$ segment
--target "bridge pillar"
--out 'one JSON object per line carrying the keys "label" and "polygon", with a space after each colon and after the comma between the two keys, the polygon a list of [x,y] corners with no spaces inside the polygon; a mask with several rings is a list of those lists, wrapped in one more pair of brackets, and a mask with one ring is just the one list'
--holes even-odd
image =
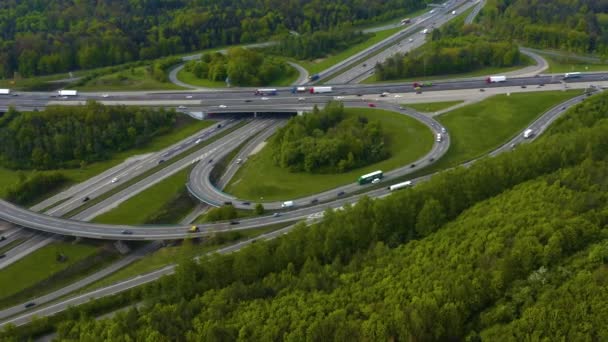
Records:
{"label": "bridge pillar", "polygon": [[254,112],[254,118],[257,118],[257,112]]}

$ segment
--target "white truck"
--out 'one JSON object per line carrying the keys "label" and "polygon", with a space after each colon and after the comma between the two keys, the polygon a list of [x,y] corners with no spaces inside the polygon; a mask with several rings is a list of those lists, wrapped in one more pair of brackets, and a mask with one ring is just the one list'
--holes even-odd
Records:
{"label": "white truck", "polygon": [[493,83],[504,82],[507,80],[506,76],[490,76],[486,78],[486,83]]}
{"label": "white truck", "polygon": [[294,206],[294,202],[292,201],[286,201],[281,204],[282,209],[283,208],[290,208]]}
{"label": "white truck", "polygon": [[333,88],[330,86],[324,86],[320,87],[311,87],[310,89],[310,93],[313,94],[325,93],[329,93],[333,91]]}
{"label": "white truck", "polygon": [[59,96],[76,96],[78,95],[77,90],[59,90],[58,93]]}
{"label": "white truck", "polygon": [[391,191],[393,191],[411,186],[412,186],[412,182],[410,181],[407,181],[399,183],[389,186],[388,189]]}
{"label": "white truck", "polygon": [[531,129],[526,129],[523,134],[523,136],[526,140],[527,139],[533,136],[534,135],[534,131]]}
{"label": "white truck", "polygon": [[428,30],[430,29],[426,28],[420,32],[423,34],[426,34],[430,31]]}
{"label": "white truck", "polygon": [[0,89],[0,95],[10,95],[10,89]]}

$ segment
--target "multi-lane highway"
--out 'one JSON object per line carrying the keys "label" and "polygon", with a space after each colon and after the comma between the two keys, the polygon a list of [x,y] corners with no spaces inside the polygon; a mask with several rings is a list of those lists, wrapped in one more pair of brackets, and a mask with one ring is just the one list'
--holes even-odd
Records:
{"label": "multi-lane highway", "polygon": [[[449,147],[450,141],[448,132],[441,124],[432,118],[411,110],[403,109],[397,105],[378,103],[376,107],[393,111],[413,118],[428,126],[434,138],[439,133],[443,138],[441,142],[435,142],[432,148],[426,155],[410,164],[385,173],[385,180],[404,176],[428,165],[429,161],[440,159]],[[243,209],[251,209],[250,199],[238,199],[223,192],[212,184],[209,177],[214,167],[200,163],[193,169],[189,178],[188,189],[198,199],[210,205],[217,206],[230,202],[233,206]],[[293,200],[296,207],[323,202],[327,202],[360,190],[361,186],[356,183],[352,183],[325,192],[297,199],[286,198],[285,200]],[[282,201],[262,202],[265,208],[271,210],[277,210],[282,208]],[[366,103],[356,102],[345,102],[345,107],[367,107]],[[232,149],[226,149],[222,154],[227,154]],[[222,153],[216,157],[221,158]],[[235,142],[236,146],[240,142]]]}
{"label": "multi-lane highway", "polygon": [[[127,227],[104,225],[54,218],[29,211],[6,202],[0,202],[0,217],[10,222],[35,229],[67,235],[106,239],[130,239],[134,240],[143,239],[180,239],[187,235],[187,226],[155,227]],[[222,231],[257,227],[283,220],[299,219],[323,210],[330,204],[323,204],[292,211],[278,218],[270,218],[264,217],[246,220],[237,225],[232,225],[228,222],[202,226],[199,235],[207,234],[211,231]],[[518,79],[511,79],[503,84],[493,84],[489,86],[495,87],[508,85],[561,82],[558,77],[544,76]],[[478,81],[459,81],[438,84],[436,88],[458,89],[458,85],[471,88],[485,84]],[[265,102],[273,101],[277,106],[297,106],[297,98],[288,94],[284,96],[278,96]],[[332,199],[331,206],[339,206],[353,199],[345,198],[336,199],[336,191],[331,191],[319,198],[319,202]],[[606,79],[605,74],[589,74],[573,81],[588,82]],[[250,92],[236,91],[223,93],[228,98],[238,98],[238,96],[246,96],[253,97]],[[229,112],[230,108],[220,108],[211,104],[206,104],[211,111],[220,112]],[[324,96],[309,96],[317,102],[321,103],[332,97]],[[344,92],[353,92],[358,91],[356,86],[346,86]],[[162,93],[159,97],[185,96],[181,94]],[[390,85],[395,89],[405,90],[411,88],[401,85]],[[243,111],[249,106],[241,102],[239,111]],[[25,94],[19,98],[38,96],[34,94]],[[145,98],[144,94],[131,95],[136,98]],[[313,101],[305,101],[306,105]],[[239,140],[245,140],[242,135]],[[153,98],[157,95],[148,95]],[[206,94],[199,94],[200,97]],[[223,101],[217,99],[213,101]],[[260,112],[264,111],[260,107]],[[254,104],[253,100],[250,104]]]}

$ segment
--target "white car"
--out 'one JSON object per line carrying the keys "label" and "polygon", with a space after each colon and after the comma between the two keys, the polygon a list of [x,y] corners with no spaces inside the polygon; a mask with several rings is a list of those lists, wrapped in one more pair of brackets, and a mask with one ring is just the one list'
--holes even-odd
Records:
{"label": "white car", "polygon": [[186,109],[186,106],[181,105],[177,107],[179,108],[177,109]]}
{"label": "white car", "polygon": [[339,100],[344,99],[344,96],[335,96],[334,99]]}
{"label": "white car", "polygon": [[102,98],[108,98],[109,96],[109,94],[104,94],[103,93]]}
{"label": "white car", "polygon": [[305,98],[304,97],[300,97],[299,96],[298,101],[305,101]]}
{"label": "white car", "polygon": [[114,177],[111,181],[111,183],[116,183],[118,181],[118,177]]}
{"label": "white car", "polygon": [[188,99],[190,99],[194,96],[190,95],[187,95],[186,98]]}
{"label": "white car", "polygon": [[376,178],[374,179],[373,179],[371,183],[374,184],[376,184],[380,182],[380,178]]}
{"label": "white car", "polygon": [[393,96],[396,98],[401,98],[402,96],[397,94]]}
{"label": "white car", "polygon": [[270,98],[264,97],[262,97],[261,100],[267,100]]}
{"label": "white car", "polygon": [[413,42],[413,38],[409,38],[409,42]]}
{"label": "white car", "polygon": [[227,106],[225,105],[220,105],[217,107],[222,108],[227,108]]}
{"label": "white car", "polygon": [[198,138],[195,142],[195,144],[198,144],[203,140],[199,138],[199,140]]}

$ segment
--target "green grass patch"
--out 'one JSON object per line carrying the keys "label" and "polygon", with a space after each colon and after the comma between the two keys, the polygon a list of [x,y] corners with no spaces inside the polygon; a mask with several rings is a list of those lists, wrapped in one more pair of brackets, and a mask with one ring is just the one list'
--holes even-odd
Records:
{"label": "green grass patch", "polygon": [[372,75],[360,83],[369,84],[387,82],[385,83],[404,82],[425,81],[440,80],[460,78],[478,77],[505,73],[521,69],[528,66],[533,65],[534,61],[528,56],[522,55],[522,61],[519,65],[508,67],[488,67],[465,73],[460,73],[440,75],[402,78],[404,79],[387,80],[379,81],[376,74]]}
{"label": "green grass patch", "polygon": [[[48,278],[52,275],[65,269],[98,252],[98,247],[82,244],[75,244],[64,242],[56,242],[48,245],[35,251],[26,257],[14,263],[3,269],[0,273],[0,299],[5,299]],[[56,261],[56,257],[59,252],[67,257],[67,260],[63,262]]]}
{"label": "green grass patch", "polygon": [[154,271],[168,265],[174,264],[179,260],[185,258],[193,258],[211,252],[240,241],[248,239],[292,225],[294,222],[287,222],[260,228],[233,232],[219,233],[214,236],[201,241],[200,243],[187,242],[183,245],[162,248],[147,256],[95,283],[88,286],[80,291],[82,293],[118,282],[139,275]]}
{"label": "green grass patch", "polygon": [[150,71],[149,72],[150,66],[140,66],[101,76],[89,81],[85,85],[76,87],[76,89],[83,91],[98,91],[145,90],[158,90],[165,89],[170,90],[185,89],[168,81],[164,83],[153,78]]}
{"label": "green grass patch", "polygon": [[[224,81],[213,81],[206,79],[201,79],[196,76],[191,72],[185,70],[183,67],[177,74],[177,79],[187,84],[200,87],[213,88],[226,88],[227,86]],[[293,84],[297,79],[299,75],[296,69],[289,65],[288,67],[289,72],[285,74],[280,78],[274,81],[266,86],[289,86]]]}
{"label": "green grass patch", "polygon": [[112,224],[138,225],[146,223],[153,215],[163,209],[168,202],[175,197],[182,191],[187,180],[191,168],[186,168],[167,178],[127,200],[115,208],[93,219],[93,222]]}
{"label": "green grass patch", "polygon": [[167,161],[152,168],[139,175],[124,182],[118,186],[87,202],[83,205],[65,214],[64,217],[71,217],[85,210],[106,199],[128,187],[152,175],[162,169],[198,151],[213,142],[219,139],[237,129],[243,126],[247,122],[243,121],[200,143],[195,145],[181,153],[167,160]]}
{"label": "green grass patch", "polygon": [[462,103],[465,101],[447,101],[443,102],[420,103],[406,103],[402,106],[406,106],[420,112],[434,112],[442,110]]}
{"label": "green grass patch", "polygon": [[402,114],[376,109],[350,109],[346,108],[347,115],[361,115],[372,120],[379,120],[384,130],[391,157],[386,160],[361,168],[344,173],[336,174],[327,174],[291,173],[273,163],[270,149],[266,148],[248,159],[240,169],[227,187],[226,192],[233,194],[240,198],[251,200],[253,205],[256,201],[283,200],[300,197],[328,190],[337,186],[355,182],[360,175],[379,169],[385,172],[410,163],[426,154],[432,148],[433,138],[428,128],[416,120]]}
{"label": "green grass patch", "polygon": [[522,131],[532,122],[550,108],[573,97],[582,94],[582,90],[571,90],[567,91],[556,91],[521,93],[514,93],[509,96],[503,95],[495,95],[481,102],[461,107],[436,118],[448,129],[451,140],[450,148],[443,158],[429,168],[421,171],[425,173],[455,166],[467,161],[481,156],[497,148]]}
{"label": "green grass patch", "polygon": [[598,63],[594,63],[577,59],[576,56],[569,56],[559,57],[547,55],[539,53],[542,57],[546,59],[549,65],[547,70],[545,70],[545,73],[555,73],[578,72],[589,72],[608,71],[608,64],[599,62]]}
{"label": "green grass patch", "polygon": [[311,75],[318,73],[347,58],[387,38],[404,28],[402,27],[398,27],[377,32],[369,39],[361,43],[355,45],[341,52],[334,55],[331,55],[325,58],[312,61],[295,61],[307,70]]}

